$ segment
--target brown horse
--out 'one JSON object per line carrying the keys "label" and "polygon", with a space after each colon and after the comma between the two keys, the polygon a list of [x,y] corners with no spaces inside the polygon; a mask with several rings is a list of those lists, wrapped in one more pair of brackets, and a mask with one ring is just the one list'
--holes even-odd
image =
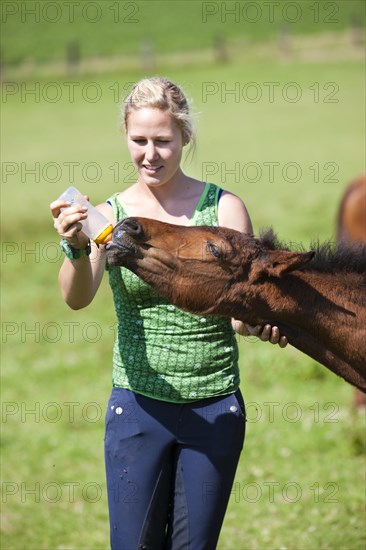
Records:
{"label": "brown horse", "polygon": [[177,306],[194,313],[229,316],[253,324],[270,324],[278,326],[282,334],[286,335],[291,344],[366,393],[366,247],[341,247],[333,251],[330,245],[323,245],[315,252],[294,252],[280,246],[270,231],[260,239],[227,228],[202,226],[188,227],[173,225],[146,218],[128,218],[117,224],[113,232],[113,240],[107,246],[107,257],[110,266],[126,266],[149,284],[165,298]]}
{"label": "brown horse", "polygon": [[[366,175],[361,175],[351,182],[347,188],[340,203],[337,219],[337,241],[346,243],[361,242],[366,242]],[[366,395],[355,389],[354,403],[357,408],[366,407]]]}
{"label": "brown horse", "polygon": [[366,175],[361,175],[352,182],[347,188],[341,201],[337,221],[337,240],[349,242],[366,242]]}

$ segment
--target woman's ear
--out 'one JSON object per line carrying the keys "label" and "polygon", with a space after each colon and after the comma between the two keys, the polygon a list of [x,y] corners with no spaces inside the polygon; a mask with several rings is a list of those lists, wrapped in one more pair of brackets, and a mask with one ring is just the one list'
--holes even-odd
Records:
{"label": "woman's ear", "polygon": [[188,137],[184,131],[183,129],[182,134],[182,145],[185,146],[189,144],[190,140],[189,135]]}

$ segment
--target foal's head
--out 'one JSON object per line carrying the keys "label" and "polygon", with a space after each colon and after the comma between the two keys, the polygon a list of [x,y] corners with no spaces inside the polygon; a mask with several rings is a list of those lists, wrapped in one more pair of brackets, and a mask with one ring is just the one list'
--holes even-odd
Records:
{"label": "foal's head", "polygon": [[228,292],[234,284],[240,283],[241,294],[245,291],[250,291],[251,285],[264,281],[270,277],[280,277],[286,272],[294,270],[308,262],[314,253],[302,253],[283,250],[275,250],[250,235],[220,227],[196,226],[188,227],[170,224],[146,218],[134,217],[124,219],[114,228],[112,241],[106,246],[109,265],[127,267],[156,289],[161,294],[179,306],[197,312],[204,312],[220,309],[220,305],[228,299]]}

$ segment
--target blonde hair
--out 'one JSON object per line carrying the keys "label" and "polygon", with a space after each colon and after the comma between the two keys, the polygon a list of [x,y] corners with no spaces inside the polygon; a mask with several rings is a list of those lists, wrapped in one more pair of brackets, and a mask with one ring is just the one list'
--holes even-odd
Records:
{"label": "blonde hair", "polygon": [[132,110],[136,110],[147,107],[160,109],[169,112],[181,130],[184,144],[190,144],[194,149],[196,142],[196,134],[194,122],[192,117],[187,99],[181,88],[169,80],[163,77],[152,77],[143,79],[135,84],[124,101],[123,118],[124,127],[126,132],[128,127],[128,118]]}

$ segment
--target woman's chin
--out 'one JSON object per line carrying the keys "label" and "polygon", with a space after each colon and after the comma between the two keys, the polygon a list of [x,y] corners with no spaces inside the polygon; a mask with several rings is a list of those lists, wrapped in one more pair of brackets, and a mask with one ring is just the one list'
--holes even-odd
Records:
{"label": "woman's chin", "polygon": [[159,175],[147,175],[146,173],[142,174],[140,172],[140,179],[143,183],[149,187],[157,187],[165,184],[167,180],[161,176]]}

